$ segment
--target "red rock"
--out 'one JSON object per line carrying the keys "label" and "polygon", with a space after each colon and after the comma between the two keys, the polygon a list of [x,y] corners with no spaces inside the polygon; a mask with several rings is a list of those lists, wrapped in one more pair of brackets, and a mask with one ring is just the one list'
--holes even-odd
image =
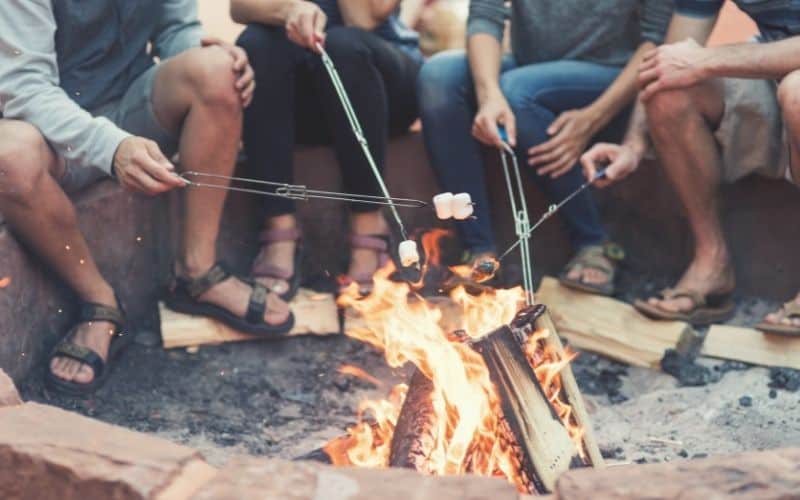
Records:
{"label": "red rock", "polygon": [[199,453],[192,449],[150,436],[107,424],[53,407],[32,403],[0,408],[0,498],[5,500],[22,499],[105,499],[186,498],[198,487],[217,472],[205,463]]}
{"label": "red rock", "polygon": [[800,498],[800,449],[784,449],[761,452],[754,452],[700,460],[674,462],[661,464],[620,466],[603,469],[581,469],[569,471],[559,478],[556,488],[556,495],[559,500],[602,500],[606,499],[623,500],[641,500],[693,499],[714,500],[731,499],[786,500]]}
{"label": "red rock", "polygon": [[0,407],[18,405],[22,403],[22,401],[12,379],[0,368]]}

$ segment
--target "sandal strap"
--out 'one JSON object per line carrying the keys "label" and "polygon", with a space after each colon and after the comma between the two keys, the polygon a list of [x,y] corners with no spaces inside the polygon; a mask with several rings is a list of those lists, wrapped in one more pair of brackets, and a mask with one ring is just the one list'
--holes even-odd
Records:
{"label": "sandal strap", "polygon": [[280,229],[266,229],[261,232],[259,236],[259,242],[263,244],[282,242],[298,241],[303,238],[303,233],[301,229],[297,227],[292,228]]}
{"label": "sandal strap", "polygon": [[182,281],[188,294],[195,299],[214,286],[229,278],[232,274],[221,263],[217,263],[204,275],[197,278],[188,278],[182,277],[177,279]]}
{"label": "sandal strap", "polygon": [[90,367],[93,371],[96,377],[103,373],[106,364],[100,356],[89,348],[75,344],[71,342],[63,341],[54,350],[50,359],[57,357],[67,357],[78,361]]}
{"label": "sandal strap", "polygon": [[269,293],[266,287],[257,282],[250,282],[253,289],[249,299],[248,307],[245,318],[250,324],[260,324],[264,322],[264,314],[266,310],[266,303]]}
{"label": "sandal strap", "polygon": [[693,290],[673,288],[666,288],[658,293],[662,300],[671,300],[679,298],[689,298],[692,302],[695,309],[707,305],[707,296],[705,296],[701,293]]}
{"label": "sandal strap", "polygon": [[603,245],[593,245],[582,248],[570,262],[567,268],[572,269],[579,265],[581,269],[594,269],[605,273],[611,276],[616,270],[615,266],[608,263],[606,259],[608,259],[605,253],[605,249]]}
{"label": "sandal strap", "polygon": [[105,321],[113,323],[119,329],[123,329],[125,324],[125,316],[121,309],[101,304],[85,302],[81,306],[79,317],[79,323],[86,323],[96,321]]}
{"label": "sandal strap", "polygon": [[374,250],[374,251],[384,253],[388,252],[389,246],[389,237],[385,235],[368,235],[352,234],[350,237],[350,246],[356,248]]}

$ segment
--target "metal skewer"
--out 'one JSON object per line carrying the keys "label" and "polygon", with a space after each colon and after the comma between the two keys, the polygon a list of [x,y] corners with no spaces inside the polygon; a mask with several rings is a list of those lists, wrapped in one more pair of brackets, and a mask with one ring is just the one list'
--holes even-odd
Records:
{"label": "metal skewer", "polygon": [[[258,195],[304,201],[315,199],[355,202],[368,204],[415,208],[421,208],[427,206],[426,202],[419,200],[404,198],[386,198],[377,196],[309,189],[305,186],[259,180],[250,178],[228,176],[190,171],[183,173],[179,176],[191,186],[240,192]],[[273,190],[251,188],[226,185],[224,186],[193,180],[189,178],[206,178],[223,180],[229,182],[234,181],[246,184],[252,184],[274,188]]]}

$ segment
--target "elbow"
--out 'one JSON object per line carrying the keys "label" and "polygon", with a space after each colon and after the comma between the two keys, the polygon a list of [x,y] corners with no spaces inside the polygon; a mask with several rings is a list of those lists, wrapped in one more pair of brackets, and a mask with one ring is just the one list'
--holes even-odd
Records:
{"label": "elbow", "polygon": [[238,0],[232,0],[230,6],[230,15],[233,21],[240,24],[246,24],[248,21],[244,14],[244,10]]}

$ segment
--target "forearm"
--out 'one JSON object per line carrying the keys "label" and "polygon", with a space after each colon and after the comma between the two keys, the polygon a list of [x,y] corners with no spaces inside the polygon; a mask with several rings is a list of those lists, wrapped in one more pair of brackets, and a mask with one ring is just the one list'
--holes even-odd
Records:
{"label": "forearm", "polygon": [[656,46],[651,42],[645,42],[638,48],[620,74],[601,96],[587,107],[591,117],[593,133],[597,133],[605,127],[614,117],[634,100],[638,91],[637,81],[638,69],[645,53]]}
{"label": "forearm", "polygon": [[702,72],[709,78],[722,77],[766,79],[779,80],[791,72],[800,69],[800,37],[792,37],[781,41],[766,43],[746,43],[709,48],[705,49],[707,56],[702,63]]}
{"label": "forearm", "polygon": [[283,26],[286,22],[289,12],[294,5],[299,2],[308,1],[306,0],[231,0],[231,15],[234,21],[241,24],[258,23],[276,26]]}
{"label": "forearm", "polygon": [[643,105],[641,101],[637,99],[630,120],[628,129],[624,139],[623,144],[631,148],[640,159],[644,156],[648,148],[648,130],[646,113]]}
{"label": "forearm", "polygon": [[499,79],[502,57],[502,47],[499,41],[491,35],[484,33],[479,33],[470,37],[468,41],[468,57],[475,87],[476,96],[479,104],[483,103],[490,97],[500,92]]}
{"label": "forearm", "polygon": [[339,0],[339,6],[346,26],[357,27],[369,31],[376,29],[379,26],[395,11],[399,4],[399,0]]}

